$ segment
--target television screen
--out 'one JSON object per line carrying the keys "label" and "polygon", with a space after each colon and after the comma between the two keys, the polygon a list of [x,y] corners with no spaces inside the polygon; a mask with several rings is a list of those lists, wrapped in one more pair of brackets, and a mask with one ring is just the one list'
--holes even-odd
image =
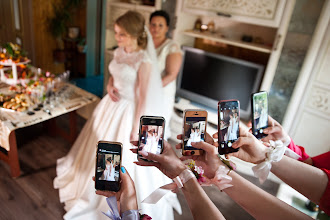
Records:
{"label": "television screen", "polygon": [[220,100],[236,99],[240,101],[241,111],[241,118],[248,119],[251,112],[250,95],[259,89],[263,73],[264,67],[261,65],[234,58],[207,52],[199,49],[188,47],[183,47],[183,61],[178,78],[177,91],[177,96],[185,98],[193,102],[201,104],[216,111],[217,111],[217,105]]}

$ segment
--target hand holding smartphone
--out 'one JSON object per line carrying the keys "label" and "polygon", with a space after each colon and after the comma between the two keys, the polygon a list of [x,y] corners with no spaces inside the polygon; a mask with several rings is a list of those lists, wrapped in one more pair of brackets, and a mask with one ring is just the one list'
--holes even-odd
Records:
{"label": "hand holding smartphone", "polygon": [[183,140],[182,138],[183,143],[182,154],[186,156],[188,152],[190,156],[191,155],[201,155],[203,150],[195,149],[197,148],[192,147],[191,143],[193,142],[197,142],[204,141],[206,132],[207,118],[207,112],[206,110],[196,109],[188,109],[184,111],[183,136]]}
{"label": "hand holding smartphone", "polygon": [[223,100],[218,103],[218,127],[219,145],[218,150],[219,154],[226,154],[234,152],[236,152],[240,149],[235,149],[231,147],[233,142],[235,142],[239,137],[239,125],[240,119],[239,112],[240,108],[239,101],[237,100]]}
{"label": "hand holding smartphone", "polygon": [[[149,152],[155,154],[161,154],[163,150],[164,133],[165,125],[165,120],[163,117],[159,116],[141,116],[140,120],[139,135],[138,151],[142,151]],[[138,153],[138,159],[140,159],[148,161],[142,155]]]}
{"label": "hand holding smartphone", "polygon": [[96,159],[95,180],[95,189],[100,190],[115,191],[115,192],[119,191],[120,187],[120,176],[119,172],[120,172],[122,152],[122,144],[118,142],[99,141],[97,145]]}
{"label": "hand holding smartphone", "polygon": [[252,113],[252,132],[255,137],[259,139],[263,138],[264,137],[268,135],[264,133],[263,134],[263,130],[268,127],[268,99],[267,92],[262,91],[262,92],[255,93],[251,95]]}

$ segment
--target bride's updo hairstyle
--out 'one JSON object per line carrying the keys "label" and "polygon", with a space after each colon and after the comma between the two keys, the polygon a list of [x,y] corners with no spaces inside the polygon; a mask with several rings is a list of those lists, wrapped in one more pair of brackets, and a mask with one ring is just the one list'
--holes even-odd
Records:
{"label": "bride's updo hairstyle", "polygon": [[127,11],[127,12],[118,18],[117,19],[115,23],[117,25],[124,29],[127,33],[133,37],[137,38],[137,43],[140,48],[145,49],[146,49],[147,43],[147,35],[144,29],[145,24],[145,20],[143,16],[139,13],[135,11]]}

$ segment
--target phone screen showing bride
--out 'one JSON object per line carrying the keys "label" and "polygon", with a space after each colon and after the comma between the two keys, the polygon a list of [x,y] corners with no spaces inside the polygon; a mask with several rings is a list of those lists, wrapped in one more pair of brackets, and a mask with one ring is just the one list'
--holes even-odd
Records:
{"label": "phone screen showing bride", "polygon": [[265,130],[264,129],[268,127],[268,105],[267,92],[259,92],[251,95],[252,109],[252,132],[255,137],[259,139],[263,138],[264,137],[268,135],[263,132]]}
{"label": "phone screen showing bride", "polygon": [[239,135],[239,120],[240,122],[239,113],[239,101],[237,100],[229,100],[227,101],[220,101],[218,106],[219,110],[218,117],[219,121],[218,123],[219,145],[218,150],[219,154],[227,154],[233,152],[235,152],[239,149],[235,149],[231,147],[233,142],[234,142],[238,139]]}
{"label": "phone screen showing bride", "polygon": [[[144,151],[150,153],[157,154],[161,154],[163,147],[164,133],[165,121],[163,117],[153,116],[142,116],[140,120],[139,139],[139,151]],[[139,153],[138,155],[139,158],[144,159]]]}
{"label": "phone screen showing bride", "polygon": [[120,173],[121,159],[121,151],[122,147],[121,143],[113,142],[100,141],[98,144],[96,159],[95,182],[95,188],[99,190],[118,191],[120,187],[119,182],[120,184],[120,176],[119,171]]}
{"label": "phone screen showing bride", "polygon": [[197,150],[196,148],[192,147],[191,143],[193,142],[197,142],[204,141],[205,135],[205,129],[206,121],[206,117],[187,117],[186,120],[185,124],[184,143],[184,150]]}

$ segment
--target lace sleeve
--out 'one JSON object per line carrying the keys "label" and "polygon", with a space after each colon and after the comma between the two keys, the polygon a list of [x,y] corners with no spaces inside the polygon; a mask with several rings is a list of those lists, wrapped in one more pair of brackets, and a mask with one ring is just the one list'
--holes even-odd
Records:
{"label": "lace sleeve", "polygon": [[169,46],[169,54],[176,53],[181,53],[182,55],[182,52],[179,45],[173,41],[172,41],[170,45]]}

